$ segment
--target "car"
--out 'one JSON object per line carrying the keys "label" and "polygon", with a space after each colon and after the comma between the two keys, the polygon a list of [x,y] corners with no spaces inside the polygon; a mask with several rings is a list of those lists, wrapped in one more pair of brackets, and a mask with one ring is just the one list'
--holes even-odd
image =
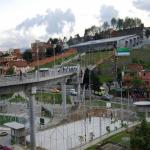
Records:
{"label": "car", "polygon": [[12,150],[12,149],[6,146],[0,145],[0,150]]}
{"label": "car", "polygon": [[70,95],[75,96],[77,95],[77,91],[76,93],[75,89],[70,89],[70,93],[69,91]]}
{"label": "car", "polygon": [[59,92],[61,91],[56,88],[52,89],[50,89],[50,92],[55,93],[61,93]]}
{"label": "car", "polygon": [[104,94],[104,95],[100,97],[104,100],[108,100],[108,101],[112,100],[113,96],[108,94]]}
{"label": "car", "polygon": [[2,132],[1,131],[0,136],[5,136],[9,134],[6,132]]}

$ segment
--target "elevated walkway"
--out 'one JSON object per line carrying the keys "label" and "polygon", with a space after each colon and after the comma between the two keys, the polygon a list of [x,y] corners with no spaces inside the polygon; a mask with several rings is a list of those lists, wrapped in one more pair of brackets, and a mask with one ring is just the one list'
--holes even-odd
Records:
{"label": "elevated walkway", "polygon": [[27,88],[33,86],[40,86],[49,84],[53,83],[57,83],[69,78],[77,74],[77,71],[73,70],[72,70],[65,72],[59,72],[57,67],[56,69],[52,69],[43,74],[43,73],[40,72],[28,73],[21,76],[17,75],[5,76],[1,76],[0,79],[0,92],[1,94],[10,93],[21,91],[24,91],[24,88]]}

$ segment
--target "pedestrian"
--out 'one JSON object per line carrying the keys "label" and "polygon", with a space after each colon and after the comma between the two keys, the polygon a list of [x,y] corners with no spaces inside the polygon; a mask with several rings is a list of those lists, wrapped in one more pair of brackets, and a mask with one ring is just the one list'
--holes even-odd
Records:
{"label": "pedestrian", "polygon": [[22,74],[23,76],[21,69],[19,73],[20,79],[21,81],[22,79]]}

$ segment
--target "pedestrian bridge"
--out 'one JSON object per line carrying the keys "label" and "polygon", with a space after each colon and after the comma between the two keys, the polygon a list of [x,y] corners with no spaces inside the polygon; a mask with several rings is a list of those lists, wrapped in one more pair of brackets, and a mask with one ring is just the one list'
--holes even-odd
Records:
{"label": "pedestrian bridge", "polygon": [[[72,76],[77,75],[78,69],[73,69],[61,71],[58,71],[58,69],[49,69],[49,70],[44,72],[38,71],[31,73],[22,74],[21,76],[19,75],[11,75],[1,76],[0,79],[0,94],[7,93],[8,93],[8,90],[14,92],[12,91],[22,90],[19,88],[22,88],[24,86],[38,86],[42,85],[49,84],[52,82],[56,82],[55,83],[60,81],[61,82],[62,80],[70,78]],[[18,90],[17,88],[18,86]]]}

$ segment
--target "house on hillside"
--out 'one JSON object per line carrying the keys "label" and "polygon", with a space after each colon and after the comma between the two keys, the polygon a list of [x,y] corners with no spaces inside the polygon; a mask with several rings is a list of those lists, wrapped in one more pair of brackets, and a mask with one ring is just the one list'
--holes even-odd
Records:
{"label": "house on hillside", "polygon": [[131,80],[134,78],[138,78],[139,76],[139,72],[143,70],[143,66],[139,64],[130,64],[123,70],[122,75],[122,80],[124,84],[124,86],[129,86],[127,87],[131,86]]}
{"label": "house on hillside", "polygon": [[141,70],[139,74],[141,79],[143,80],[146,86],[148,93],[147,92],[149,98],[150,96],[150,70]]}
{"label": "house on hillside", "polygon": [[29,66],[25,60],[20,59],[20,60],[11,61],[7,61],[1,68],[0,72],[2,73],[0,74],[6,74],[8,69],[13,68],[15,74],[19,74],[19,73],[21,69],[22,73],[25,73],[31,71],[33,68]]}
{"label": "house on hillside", "polygon": [[150,97],[150,71],[147,71],[143,70],[143,66],[139,64],[129,64],[125,69],[122,74],[123,76],[122,75],[123,87],[126,89],[132,89],[130,94],[132,94],[132,96],[136,99],[146,98]]}
{"label": "house on hillside", "polygon": [[19,49],[13,49],[13,52],[12,50],[11,55],[15,57],[17,59],[21,59],[22,57],[21,50]]}

